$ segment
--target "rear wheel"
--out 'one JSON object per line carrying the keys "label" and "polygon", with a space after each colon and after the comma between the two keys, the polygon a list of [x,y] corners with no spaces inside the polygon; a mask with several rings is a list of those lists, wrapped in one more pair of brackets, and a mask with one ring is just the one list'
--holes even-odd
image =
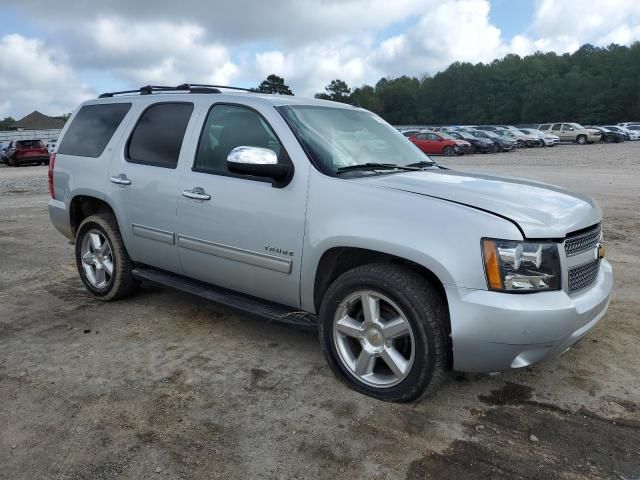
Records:
{"label": "rear wheel", "polygon": [[436,290],[418,274],[402,267],[388,264],[373,264],[355,268],[340,276],[329,288],[323,299],[320,311],[320,342],[329,366],[340,379],[353,389],[381,400],[403,402],[414,400],[423,394],[432,392],[444,381],[446,374],[447,351],[446,330],[446,312],[443,300]]}
{"label": "rear wheel", "polygon": [[126,251],[114,215],[109,213],[102,213],[87,217],[81,224],[76,235],[75,255],[77,267],[82,280],[88,291],[95,297],[104,301],[111,301],[128,296],[136,290],[139,284],[131,275],[133,264]]}

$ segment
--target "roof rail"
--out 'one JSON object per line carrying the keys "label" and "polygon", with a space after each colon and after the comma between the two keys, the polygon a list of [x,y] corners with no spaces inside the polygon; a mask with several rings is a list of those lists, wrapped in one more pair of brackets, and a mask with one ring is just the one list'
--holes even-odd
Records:
{"label": "roof rail", "polygon": [[98,98],[109,98],[118,95],[134,94],[145,95],[150,95],[155,92],[182,92],[206,94],[217,94],[222,93],[221,88],[226,89],[250,92],[255,92],[255,90],[247,88],[239,87],[215,85],[197,84],[190,84],[186,83],[174,87],[172,86],[163,86],[149,85],[141,87],[138,89],[101,93]]}

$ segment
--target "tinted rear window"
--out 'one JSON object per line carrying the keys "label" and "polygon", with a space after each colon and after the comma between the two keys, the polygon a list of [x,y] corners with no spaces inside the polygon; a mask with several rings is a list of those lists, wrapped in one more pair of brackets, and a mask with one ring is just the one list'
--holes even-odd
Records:
{"label": "tinted rear window", "polygon": [[58,152],[59,154],[92,157],[100,157],[114,133],[131,107],[131,103],[114,103],[112,104],[90,105],[83,106],[76,115],[63,138]]}
{"label": "tinted rear window", "polygon": [[16,147],[17,149],[38,148],[44,148],[44,144],[39,140],[26,140],[24,141],[17,141],[16,143]]}
{"label": "tinted rear window", "polygon": [[150,106],[141,116],[130,138],[127,150],[127,158],[129,162],[168,168],[176,168],[185,132],[194,107],[192,103],[163,103]]}

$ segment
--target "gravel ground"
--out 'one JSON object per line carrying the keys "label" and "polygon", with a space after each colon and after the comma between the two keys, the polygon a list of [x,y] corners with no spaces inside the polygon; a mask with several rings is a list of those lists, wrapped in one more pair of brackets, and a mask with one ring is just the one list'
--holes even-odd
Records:
{"label": "gravel ground", "polygon": [[640,274],[640,200],[640,142],[614,145],[563,146],[501,154],[439,159],[443,164],[464,170],[481,170],[535,178],[594,195],[603,207],[609,258],[614,266],[615,291],[608,315],[580,345],[556,360],[494,377],[452,373],[443,388],[433,396],[409,405],[385,404],[349,391],[332,376],[324,361],[314,334],[240,315],[187,294],[148,286],[133,298],[107,305],[92,299],[84,290],[75,271],[72,246],[50,226],[47,215],[46,167],[0,168],[0,479],[57,478],[325,478],[415,479],[434,478],[597,478],[640,479],[640,341],[638,281]]}

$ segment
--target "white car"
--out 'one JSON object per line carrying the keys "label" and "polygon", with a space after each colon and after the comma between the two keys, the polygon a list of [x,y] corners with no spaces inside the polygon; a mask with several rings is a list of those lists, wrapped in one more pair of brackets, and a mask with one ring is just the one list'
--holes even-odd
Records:
{"label": "white car", "polygon": [[616,125],[622,127],[623,127],[627,128],[632,125],[640,125],[640,122],[623,122],[625,123],[620,123]]}
{"label": "white car", "polygon": [[608,125],[603,128],[605,128],[612,131],[617,132],[624,134],[628,136],[629,140],[640,140],[640,130],[636,130],[630,129],[626,127],[620,126],[612,126]]}
{"label": "white car", "polygon": [[545,146],[554,146],[560,143],[560,137],[552,134],[546,133],[536,129],[523,128],[519,130],[524,133],[535,137],[543,141]]}

